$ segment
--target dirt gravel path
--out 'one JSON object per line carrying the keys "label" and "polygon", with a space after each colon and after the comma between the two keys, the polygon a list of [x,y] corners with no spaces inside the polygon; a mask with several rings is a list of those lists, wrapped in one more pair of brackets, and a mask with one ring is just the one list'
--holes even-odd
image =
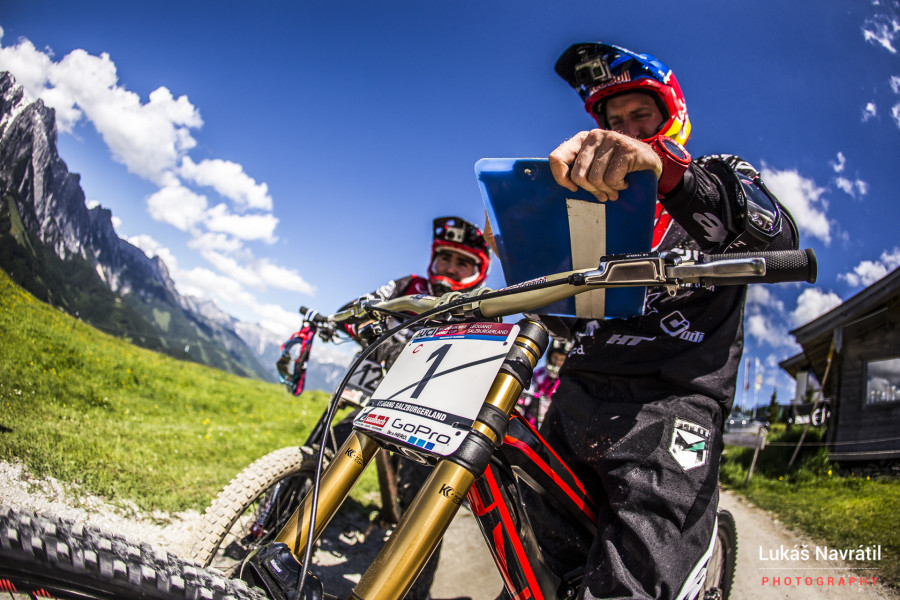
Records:
{"label": "dirt gravel path", "polygon": [[[822,561],[786,561],[767,558],[780,549],[807,548],[812,553],[817,544],[790,530],[771,515],[731,492],[722,492],[721,507],[734,514],[738,532],[738,564],[731,600],[781,600],[785,599],[830,600],[849,598],[861,600],[900,600],[900,594],[885,586],[876,569],[860,569],[851,564]],[[200,515],[194,511],[178,515],[143,514],[136,510],[124,510],[108,505],[100,499],[65,488],[53,479],[36,479],[19,465],[0,461],[0,503],[18,509],[55,514],[154,545],[185,557]],[[431,594],[437,600],[466,597],[476,600],[494,600],[502,587],[502,581],[471,512],[462,509],[446,533],[443,552]],[[335,519],[329,526],[317,551],[316,563],[330,566],[322,571],[326,591],[345,598],[383,543],[387,533],[368,523],[363,515],[346,515]],[[865,577],[867,585],[859,584]]]}
{"label": "dirt gravel path", "polygon": [[[780,600],[784,599],[835,600],[850,598],[862,600],[898,600],[900,594],[885,585],[877,568],[861,568],[852,563],[815,559],[815,548],[823,545],[789,529],[770,513],[755,506],[742,497],[730,492],[722,492],[720,506],[734,514],[738,535],[738,560],[732,600]],[[808,560],[784,560],[783,556],[789,556],[792,549],[808,552]],[[788,553],[782,555],[782,548]]]}

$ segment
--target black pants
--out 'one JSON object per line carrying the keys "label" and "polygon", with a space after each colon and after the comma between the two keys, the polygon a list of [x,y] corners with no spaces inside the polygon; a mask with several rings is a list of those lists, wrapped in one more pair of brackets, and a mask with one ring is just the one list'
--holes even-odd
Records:
{"label": "black pants", "polygon": [[[664,388],[647,382],[583,375],[563,378],[539,432],[579,477],[598,506],[599,528],[587,558],[580,598],[680,599],[696,597],[697,578],[702,580],[715,532],[719,459],[722,449],[721,410],[715,400],[701,396],[673,395]],[[551,528],[540,528],[541,518],[534,519],[544,554],[566,557],[565,540],[556,539]]]}

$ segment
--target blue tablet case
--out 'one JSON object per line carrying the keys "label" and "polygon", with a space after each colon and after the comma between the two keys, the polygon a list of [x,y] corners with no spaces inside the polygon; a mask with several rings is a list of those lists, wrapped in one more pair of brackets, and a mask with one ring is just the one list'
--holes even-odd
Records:
{"label": "blue tablet case", "polygon": [[[550,274],[584,268],[597,268],[600,256],[607,255],[650,251],[653,232],[657,181],[652,171],[632,172],[626,179],[629,184],[616,201],[601,203],[587,191],[572,192],[555,183],[547,159],[517,158],[485,158],[476,162],[475,169],[491,229],[507,285],[512,285]],[[645,288],[614,288],[585,293],[573,298],[556,302],[536,312],[542,314],[591,318],[624,318],[642,314]]]}

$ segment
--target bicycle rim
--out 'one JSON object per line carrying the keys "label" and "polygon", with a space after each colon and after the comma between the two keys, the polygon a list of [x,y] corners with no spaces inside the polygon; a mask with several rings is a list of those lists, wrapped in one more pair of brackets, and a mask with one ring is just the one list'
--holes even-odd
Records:
{"label": "bicycle rim", "polygon": [[728,600],[733,581],[736,564],[737,548],[737,537],[736,526],[733,516],[727,511],[721,509],[718,513],[718,525],[716,533],[716,540],[709,563],[703,597],[706,600]]}

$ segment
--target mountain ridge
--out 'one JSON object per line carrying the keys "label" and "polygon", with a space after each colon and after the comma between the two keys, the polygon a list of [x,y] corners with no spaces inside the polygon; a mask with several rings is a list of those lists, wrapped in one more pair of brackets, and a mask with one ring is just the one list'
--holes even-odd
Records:
{"label": "mountain ridge", "polygon": [[[242,322],[222,310],[214,301],[180,294],[162,258],[150,255],[116,234],[111,210],[99,205],[87,208],[79,174],[70,172],[57,150],[57,129],[54,111],[39,100],[29,101],[10,73],[0,71],[0,266],[19,284],[40,299],[58,307],[104,331],[126,337],[138,345],[179,358],[198,362],[240,375],[271,381],[278,381],[275,365],[283,338],[255,323]],[[320,343],[311,357],[307,375],[307,388],[331,391],[348,365],[350,354]]]}
{"label": "mountain ridge", "polygon": [[[18,282],[42,300],[52,303],[102,329],[131,338],[137,344],[181,358],[191,360],[244,376],[274,380],[274,369],[262,367],[255,354],[234,330],[234,318],[214,319],[196,309],[200,300],[192,300],[179,294],[162,259],[150,256],[115,233],[111,211],[101,206],[87,208],[79,174],[70,173],[56,149],[57,131],[54,111],[39,100],[28,102],[22,89],[8,72],[0,73],[0,209],[1,265]],[[103,293],[98,281],[111,293]]]}

